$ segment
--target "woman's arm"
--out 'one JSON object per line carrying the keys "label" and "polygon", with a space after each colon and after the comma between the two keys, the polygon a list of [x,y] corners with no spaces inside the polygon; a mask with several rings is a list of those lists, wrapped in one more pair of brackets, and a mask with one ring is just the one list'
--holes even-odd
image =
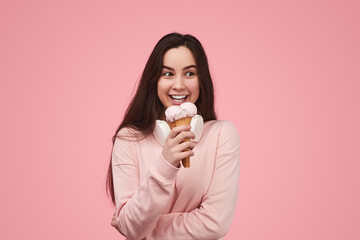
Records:
{"label": "woman's arm", "polygon": [[[137,156],[134,145],[134,141],[117,138],[114,144],[112,159],[113,177],[116,207],[115,221],[117,225],[112,220],[112,225],[128,238],[133,239],[140,239],[146,236],[152,231],[161,215],[169,200],[174,187],[174,182],[180,168],[174,167],[180,164],[181,159],[188,156],[193,155],[192,151],[183,151],[188,148],[193,148],[193,143],[189,142],[182,143],[184,138],[194,137],[192,133],[185,130],[190,130],[190,126],[180,126],[172,129],[167,139],[162,153],[149,169],[143,182],[139,182],[139,171],[135,157]],[[144,157],[152,158],[151,154]],[[124,129],[120,134],[127,130]]]}
{"label": "woman's arm", "polygon": [[200,207],[188,213],[173,213],[161,215],[154,230],[151,234],[150,239],[218,239],[224,237],[230,227],[236,207],[238,192],[238,185],[240,164],[239,157],[239,138],[235,126],[229,122],[223,122],[219,135],[216,157],[216,162],[211,184],[208,191],[204,197]]}
{"label": "woman's arm", "polygon": [[114,144],[112,158],[113,179],[116,205],[116,210],[115,219],[118,226],[118,230],[125,236],[130,239],[142,239],[154,228],[169,199],[174,186],[174,181],[177,175],[179,169],[172,166],[164,159],[161,154],[149,170],[144,181],[139,183],[139,173],[135,157],[134,142],[125,140],[117,137]]}

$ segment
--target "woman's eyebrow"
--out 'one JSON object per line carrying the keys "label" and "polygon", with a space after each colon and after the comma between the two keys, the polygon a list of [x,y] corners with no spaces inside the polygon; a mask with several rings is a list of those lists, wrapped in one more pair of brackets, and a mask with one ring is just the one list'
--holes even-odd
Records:
{"label": "woman's eyebrow", "polygon": [[[183,70],[185,70],[193,67],[196,68],[196,65],[190,65],[183,68]],[[174,69],[170,67],[163,65],[162,68],[164,68],[174,71]]]}

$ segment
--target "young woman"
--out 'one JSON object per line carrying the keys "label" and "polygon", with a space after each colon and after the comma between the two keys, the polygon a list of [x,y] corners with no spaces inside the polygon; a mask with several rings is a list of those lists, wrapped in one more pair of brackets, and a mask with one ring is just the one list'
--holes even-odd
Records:
{"label": "young woman", "polygon": [[[194,36],[171,33],[160,39],[150,56],[143,72],[137,91],[130,104],[123,120],[113,138],[112,158],[108,169],[107,186],[116,209],[111,224],[128,239],[222,239],[229,229],[235,211],[238,192],[239,166],[239,140],[236,128],[230,121],[217,121],[214,106],[214,92],[206,55],[200,42]],[[185,102],[190,102],[195,104],[204,121],[196,137],[189,126],[177,126],[164,136],[164,141],[157,137],[154,131],[161,120],[165,120],[164,110],[171,105],[179,105]],[[181,159],[191,156],[191,168],[181,168]],[[186,138],[192,138],[192,141],[182,142]]]}

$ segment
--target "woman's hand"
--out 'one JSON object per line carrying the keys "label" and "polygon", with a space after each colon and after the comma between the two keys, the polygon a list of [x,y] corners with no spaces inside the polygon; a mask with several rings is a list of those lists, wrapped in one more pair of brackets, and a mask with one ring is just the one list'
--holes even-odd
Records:
{"label": "woman's hand", "polygon": [[[189,141],[184,142],[185,139],[195,138],[194,134],[190,131],[191,127],[188,125],[184,125],[182,126],[174,127],[170,132],[166,140],[165,141],[163,149],[162,154],[165,160],[175,167],[180,167],[180,161],[186,157],[190,157],[194,155],[193,149],[195,145],[193,142]],[[192,149],[190,150],[184,151],[187,149]]]}
{"label": "woman's hand", "polygon": [[115,228],[120,232],[121,232],[119,227],[118,224],[117,220],[116,219],[116,212],[114,212],[111,223],[111,225]]}

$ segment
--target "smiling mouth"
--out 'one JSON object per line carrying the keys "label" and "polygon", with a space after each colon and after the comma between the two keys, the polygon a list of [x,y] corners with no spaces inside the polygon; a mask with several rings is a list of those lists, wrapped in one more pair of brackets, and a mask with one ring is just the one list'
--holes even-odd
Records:
{"label": "smiling mouth", "polygon": [[172,100],[174,104],[180,104],[186,101],[186,100],[188,96],[189,95],[169,95]]}

